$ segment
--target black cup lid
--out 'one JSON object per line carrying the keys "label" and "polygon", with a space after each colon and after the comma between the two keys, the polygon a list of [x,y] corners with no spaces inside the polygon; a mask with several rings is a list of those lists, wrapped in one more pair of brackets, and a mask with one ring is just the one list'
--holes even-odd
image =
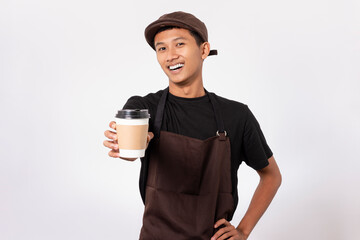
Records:
{"label": "black cup lid", "polygon": [[115,117],[117,118],[126,119],[139,119],[150,118],[150,114],[148,113],[148,109],[121,109],[123,110],[119,110]]}

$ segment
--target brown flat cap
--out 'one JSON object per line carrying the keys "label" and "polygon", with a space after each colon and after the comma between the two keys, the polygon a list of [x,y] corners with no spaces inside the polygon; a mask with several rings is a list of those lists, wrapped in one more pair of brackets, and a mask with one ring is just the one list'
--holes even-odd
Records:
{"label": "brown flat cap", "polygon": [[[146,27],[145,32],[145,36],[146,40],[151,47],[155,50],[154,43],[154,38],[160,28],[167,27],[177,27],[186,29],[198,33],[201,38],[204,42],[208,42],[208,33],[205,24],[193,15],[192,14],[180,11],[171,13],[165,14],[155,21]],[[209,55],[217,55],[217,50],[211,50]]]}

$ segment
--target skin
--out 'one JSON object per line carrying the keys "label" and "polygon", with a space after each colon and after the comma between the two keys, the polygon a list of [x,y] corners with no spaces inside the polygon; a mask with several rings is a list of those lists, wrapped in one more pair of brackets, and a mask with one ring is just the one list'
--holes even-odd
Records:
{"label": "skin", "polygon": [[260,181],[256,189],[249,206],[247,211],[242,219],[236,228],[234,226],[224,219],[217,221],[214,226],[216,228],[223,224],[227,227],[218,230],[210,240],[220,239],[241,240],[247,239],[250,234],[259,220],[266,210],[270,204],[276,193],[281,184],[282,179],[280,171],[275,160],[273,156],[268,159],[269,165],[266,167],[257,171],[260,177]]}
{"label": "skin", "polygon": [[[154,41],[157,59],[164,72],[168,77],[169,81],[169,92],[174,95],[185,98],[191,98],[200,97],[205,95],[203,84],[202,73],[203,62],[209,54],[210,46],[209,42],[204,42],[199,46],[188,30],[175,28],[158,33],[155,37]],[[214,224],[214,228],[223,225],[214,235],[211,240],[219,239],[242,240],[246,240],[255,226],[270,204],[276,193],[281,183],[281,174],[273,156],[269,158],[269,166],[257,171],[259,175],[260,179],[259,183],[255,191],[248,209],[241,221],[236,227],[224,219],[220,219]],[[103,144],[110,149],[109,156],[115,158],[119,157],[116,132],[107,129],[105,136],[110,140],[105,140]],[[179,63],[185,64],[180,70],[172,71],[168,68]],[[154,136],[152,132],[148,132],[147,145]],[[115,130],[115,122],[111,121],[109,127]],[[134,161],[134,158],[121,158],[130,161]]]}
{"label": "skin", "polygon": [[[169,82],[169,90],[173,95],[185,98],[189,98],[200,97],[205,95],[203,84],[202,73],[203,62],[209,54],[210,48],[210,44],[206,42],[198,46],[194,38],[188,30],[175,28],[158,33],[155,37],[154,41],[156,52],[157,60],[164,72],[168,76]],[[168,66],[177,64],[178,63],[183,63],[184,65],[179,72],[169,70]]]}
{"label": "skin", "polygon": [[[126,158],[120,157],[119,152],[119,148],[117,142],[117,136],[116,132],[109,130],[107,130],[104,132],[105,136],[110,140],[105,140],[103,143],[104,146],[110,149],[111,149],[108,154],[111,157],[116,158],[120,158],[124,160],[130,161],[134,161],[138,158]],[[151,132],[149,132],[147,138],[147,142],[146,149],[150,141],[154,136],[155,135]],[[115,121],[111,121],[109,124],[109,127],[114,130],[116,130],[116,125]]]}

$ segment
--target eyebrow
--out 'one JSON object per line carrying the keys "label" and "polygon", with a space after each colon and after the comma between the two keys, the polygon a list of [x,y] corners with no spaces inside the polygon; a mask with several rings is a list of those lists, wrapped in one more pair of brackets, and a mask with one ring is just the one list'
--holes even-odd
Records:
{"label": "eyebrow", "polygon": [[[171,41],[184,40],[189,40],[187,38],[183,37],[178,37],[176,38]],[[164,44],[164,42],[158,42],[155,44],[155,48],[159,45]]]}

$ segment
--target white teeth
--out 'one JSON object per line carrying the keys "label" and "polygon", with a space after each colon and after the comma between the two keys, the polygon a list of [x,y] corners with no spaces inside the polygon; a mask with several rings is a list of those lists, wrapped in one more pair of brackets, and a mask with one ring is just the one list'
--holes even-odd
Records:
{"label": "white teeth", "polygon": [[184,66],[185,65],[180,63],[178,64],[177,64],[173,66],[169,66],[169,69],[172,70],[179,68]]}

